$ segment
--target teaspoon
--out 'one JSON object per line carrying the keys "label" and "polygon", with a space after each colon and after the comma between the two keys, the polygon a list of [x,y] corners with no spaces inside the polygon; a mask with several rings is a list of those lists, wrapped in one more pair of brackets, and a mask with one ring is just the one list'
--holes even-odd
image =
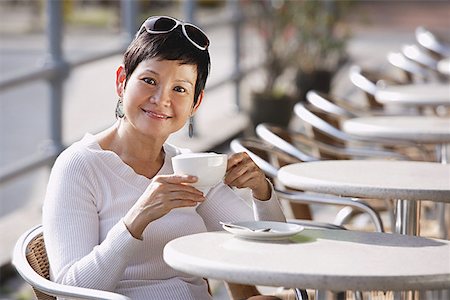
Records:
{"label": "teaspoon", "polygon": [[230,223],[223,222],[219,222],[221,225],[226,226],[232,228],[236,228],[250,231],[255,232],[268,232],[272,229],[270,228],[252,229],[247,227]]}

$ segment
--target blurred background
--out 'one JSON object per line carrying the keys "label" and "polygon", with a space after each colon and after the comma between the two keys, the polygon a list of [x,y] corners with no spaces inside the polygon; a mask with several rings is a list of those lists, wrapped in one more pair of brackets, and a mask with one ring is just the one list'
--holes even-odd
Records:
{"label": "blurred background", "polygon": [[[205,30],[211,41],[210,51],[212,62],[211,74],[206,89],[206,98],[195,118],[195,137],[189,140],[185,127],[169,141],[179,146],[191,148],[195,151],[228,151],[227,145],[232,137],[253,135],[255,125],[264,121],[295,127],[299,126],[291,115],[293,103],[305,100],[305,92],[312,88],[330,92],[360,104],[364,96],[348,79],[349,66],[356,64],[402,75],[400,71],[388,63],[387,54],[392,51],[399,51],[404,44],[413,43],[416,27],[423,26],[450,41],[450,1],[353,1],[213,0],[185,1],[142,0],[0,0],[0,276],[0,299],[32,299],[31,292],[17,277],[10,263],[13,246],[19,235],[32,226],[41,222],[41,209],[50,168],[56,156],[66,147],[83,136],[85,132],[95,133],[115,122],[114,111],[117,99],[115,92],[115,71],[122,59],[121,55],[142,22],[150,15],[170,15],[196,24]],[[328,221],[326,211],[316,213],[315,220]],[[218,291],[217,298],[224,297],[223,292]]]}

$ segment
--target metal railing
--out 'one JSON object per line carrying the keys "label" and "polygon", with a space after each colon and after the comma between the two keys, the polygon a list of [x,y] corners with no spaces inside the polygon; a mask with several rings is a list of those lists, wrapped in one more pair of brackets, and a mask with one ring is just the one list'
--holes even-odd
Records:
{"label": "metal railing", "polygon": [[[47,20],[46,31],[48,53],[47,60],[41,68],[22,74],[18,74],[0,81],[0,92],[27,84],[33,81],[48,81],[50,93],[50,136],[51,144],[43,151],[16,162],[10,164],[0,169],[0,184],[10,181],[46,165],[50,166],[65,147],[62,134],[63,88],[65,80],[74,69],[80,66],[123,53],[127,46],[134,36],[137,29],[137,16],[139,1],[121,0],[121,13],[123,37],[123,44],[115,49],[89,56],[73,61],[67,61],[62,50],[63,32],[62,1],[54,0],[46,0],[46,7]],[[208,90],[216,89],[230,82],[234,84],[236,107],[240,111],[240,82],[245,75],[257,68],[257,66],[242,71],[239,54],[241,45],[240,39],[242,26],[246,20],[241,12],[238,1],[228,0],[226,4],[230,6],[232,12],[228,17],[216,18],[213,22],[200,25],[206,29],[221,26],[228,26],[232,25],[234,45],[234,69],[231,75],[207,87]],[[196,23],[195,16],[197,9],[196,0],[185,0],[183,4],[184,16],[185,20]]]}

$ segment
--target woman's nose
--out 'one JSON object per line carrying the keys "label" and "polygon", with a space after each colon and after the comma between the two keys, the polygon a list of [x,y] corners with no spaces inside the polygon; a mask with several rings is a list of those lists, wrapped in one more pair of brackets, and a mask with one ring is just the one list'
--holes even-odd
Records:
{"label": "woman's nose", "polygon": [[153,95],[152,94],[150,99],[152,103],[166,106],[170,105],[170,99],[169,92],[164,89],[163,87],[159,87],[156,92]]}

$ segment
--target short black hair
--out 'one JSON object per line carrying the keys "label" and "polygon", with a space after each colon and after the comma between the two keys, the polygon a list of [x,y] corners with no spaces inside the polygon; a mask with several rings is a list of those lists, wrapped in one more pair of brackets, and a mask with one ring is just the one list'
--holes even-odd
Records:
{"label": "short black hair", "polygon": [[208,50],[201,50],[194,46],[183,34],[179,25],[179,27],[167,33],[152,34],[147,32],[143,27],[135,38],[130,44],[124,54],[123,60],[127,81],[136,68],[142,61],[153,58],[157,58],[163,60],[179,60],[183,64],[197,65],[197,79],[195,84],[194,105],[197,103],[199,95],[204,88],[210,71],[210,58]]}

